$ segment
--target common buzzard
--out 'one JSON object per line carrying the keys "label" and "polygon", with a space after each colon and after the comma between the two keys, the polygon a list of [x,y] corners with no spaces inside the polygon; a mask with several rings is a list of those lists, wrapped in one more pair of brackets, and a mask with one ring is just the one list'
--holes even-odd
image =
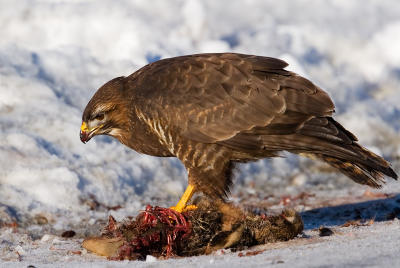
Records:
{"label": "common buzzard", "polygon": [[107,135],[115,137],[123,144],[140,153],[162,157],[177,157],[184,165],[188,172],[189,185],[175,209],[182,212],[194,192],[198,191],[215,198],[223,198],[228,194],[234,163],[253,161],[258,159],[278,156],[281,150],[318,158],[336,168],[356,182],[378,188],[384,180],[384,175],[397,179],[396,174],[384,159],[359,145],[355,136],[332,118],[335,106],[327,93],[305,78],[284,69],[288,64],[276,58],[230,53],[219,54],[198,54],[165,59],[149,64],[127,77],[118,77],[108,82],[99,89],[89,102],[83,113],[80,136],[81,142],[86,142],[96,135]]}

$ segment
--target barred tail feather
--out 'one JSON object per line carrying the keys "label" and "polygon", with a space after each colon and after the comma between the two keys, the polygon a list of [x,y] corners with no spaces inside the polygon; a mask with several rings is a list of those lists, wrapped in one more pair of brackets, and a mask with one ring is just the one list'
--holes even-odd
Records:
{"label": "barred tail feather", "polygon": [[390,163],[385,160],[381,157],[366,149],[359,145],[355,136],[332,118],[327,117],[325,118],[316,118],[308,121],[300,131],[300,133],[306,136],[318,138],[318,142],[326,148],[325,153],[316,153],[317,156],[346,175],[354,181],[361,184],[365,184],[375,188],[380,188],[385,181],[384,175],[397,179],[397,175],[390,166]]}
{"label": "barred tail feather", "polygon": [[361,184],[368,185],[374,188],[381,188],[385,181],[381,172],[374,170],[367,170],[364,166],[362,167],[347,161],[331,157],[321,155],[318,157],[333,167],[337,169],[342,173],[357,183]]}

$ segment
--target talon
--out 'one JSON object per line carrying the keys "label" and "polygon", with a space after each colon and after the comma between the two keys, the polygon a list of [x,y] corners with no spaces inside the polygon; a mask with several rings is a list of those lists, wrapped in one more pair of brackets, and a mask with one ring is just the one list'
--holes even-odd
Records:
{"label": "talon", "polygon": [[174,210],[180,213],[189,211],[196,210],[198,207],[195,205],[189,205],[185,206],[185,207],[181,209],[181,211],[176,208],[176,206],[173,206],[169,208],[173,210]]}
{"label": "talon", "polygon": [[196,210],[197,208],[197,206],[195,205],[188,205],[184,208],[184,212],[191,211],[192,210]]}

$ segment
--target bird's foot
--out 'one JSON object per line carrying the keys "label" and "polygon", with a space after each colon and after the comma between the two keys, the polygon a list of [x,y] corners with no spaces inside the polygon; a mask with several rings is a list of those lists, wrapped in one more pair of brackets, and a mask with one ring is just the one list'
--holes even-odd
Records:
{"label": "bird's foot", "polygon": [[198,208],[196,205],[186,205],[185,207],[181,207],[175,206],[169,208],[173,210],[174,210],[180,213],[195,210]]}
{"label": "bird's foot", "polygon": [[197,208],[195,205],[187,205],[195,191],[195,187],[193,185],[189,184],[187,188],[179,201],[176,206],[170,208],[180,213],[185,212],[191,210],[193,210]]}

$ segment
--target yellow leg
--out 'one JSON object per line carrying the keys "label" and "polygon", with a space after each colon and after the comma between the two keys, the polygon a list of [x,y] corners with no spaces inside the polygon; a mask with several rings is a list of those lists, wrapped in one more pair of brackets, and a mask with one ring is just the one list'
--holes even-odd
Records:
{"label": "yellow leg", "polygon": [[186,189],[184,193],[179,201],[175,207],[170,207],[176,211],[181,213],[182,212],[188,210],[196,209],[196,206],[190,205],[192,206],[186,206],[187,202],[190,200],[193,195],[195,191],[194,192],[195,187],[193,185],[189,184]]}

